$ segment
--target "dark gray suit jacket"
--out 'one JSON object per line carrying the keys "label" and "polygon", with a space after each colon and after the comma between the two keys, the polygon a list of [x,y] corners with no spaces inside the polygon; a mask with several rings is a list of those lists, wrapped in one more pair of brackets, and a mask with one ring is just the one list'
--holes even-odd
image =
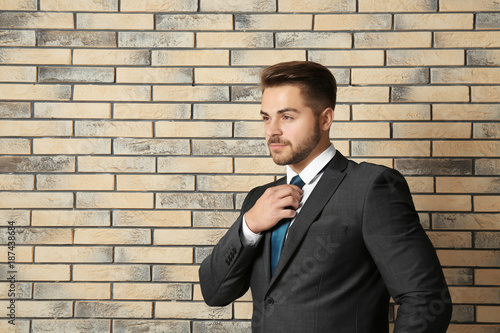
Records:
{"label": "dark gray suit jacket", "polygon": [[202,292],[206,303],[213,306],[224,306],[242,296],[251,287],[253,301],[252,332],[272,333],[293,332],[363,333],[388,332],[388,306],[390,294],[399,305],[394,333],[446,332],[451,316],[451,300],[438,258],[432,245],[421,226],[405,179],[395,170],[367,163],[356,164],[337,152],[290,228],[275,274],[270,274],[270,232],[265,232],[259,244],[253,247],[243,247],[241,239],[242,216],[251,208],[268,187],[284,184],[285,179],[253,189],[247,196],[241,210],[241,215],[215,247],[211,255],[204,260],[199,271]]}

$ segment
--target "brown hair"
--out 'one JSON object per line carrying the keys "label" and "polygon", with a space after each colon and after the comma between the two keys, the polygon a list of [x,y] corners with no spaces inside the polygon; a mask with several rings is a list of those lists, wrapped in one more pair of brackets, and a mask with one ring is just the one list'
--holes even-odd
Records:
{"label": "brown hair", "polygon": [[299,87],[308,105],[317,113],[318,113],[329,107],[335,109],[337,87],[335,78],[331,72],[324,66],[314,62],[308,61],[292,61],[290,62],[284,62],[273,65],[264,69],[261,74],[261,89],[263,92],[266,88],[284,85],[295,85]]}

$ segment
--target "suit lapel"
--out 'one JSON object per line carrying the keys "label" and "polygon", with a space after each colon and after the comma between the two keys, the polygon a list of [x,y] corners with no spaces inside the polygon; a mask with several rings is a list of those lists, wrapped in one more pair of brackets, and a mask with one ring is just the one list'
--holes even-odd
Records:
{"label": "suit lapel", "polygon": [[[278,263],[275,272],[270,281],[270,286],[272,285],[295,252],[310,226],[322,210],[345,176],[344,170],[347,166],[347,160],[339,151],[327,166],[321,178],[288,231],[288,235],[286,240]],[[266,266],[266,275],[271,276],[270,271],[270,233],[268,232],[266,236],[265,253],[264,251]]]}

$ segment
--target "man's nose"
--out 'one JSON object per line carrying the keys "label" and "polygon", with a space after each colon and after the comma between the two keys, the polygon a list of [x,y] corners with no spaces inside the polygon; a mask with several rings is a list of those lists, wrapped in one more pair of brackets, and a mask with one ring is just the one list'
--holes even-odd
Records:
{"label": "man's nose", "polygon": [[266,131],[267,136],[270,137],[283,134],[282,133],[281,128],[279,122],[276,120],[271,120],[268,124]]}

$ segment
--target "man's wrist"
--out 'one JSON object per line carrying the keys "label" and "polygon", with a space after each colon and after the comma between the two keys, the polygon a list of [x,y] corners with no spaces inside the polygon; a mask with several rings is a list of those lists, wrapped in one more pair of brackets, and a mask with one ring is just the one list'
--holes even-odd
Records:
{"label": "man's wrist", "polygon": [[249,227],[246,221],[245,216],[243,216],[242,221],[242,227],[243,245],[248,246],[255,246],[260,240],[261,239],[262,235],[261,233],[254,233]]}

